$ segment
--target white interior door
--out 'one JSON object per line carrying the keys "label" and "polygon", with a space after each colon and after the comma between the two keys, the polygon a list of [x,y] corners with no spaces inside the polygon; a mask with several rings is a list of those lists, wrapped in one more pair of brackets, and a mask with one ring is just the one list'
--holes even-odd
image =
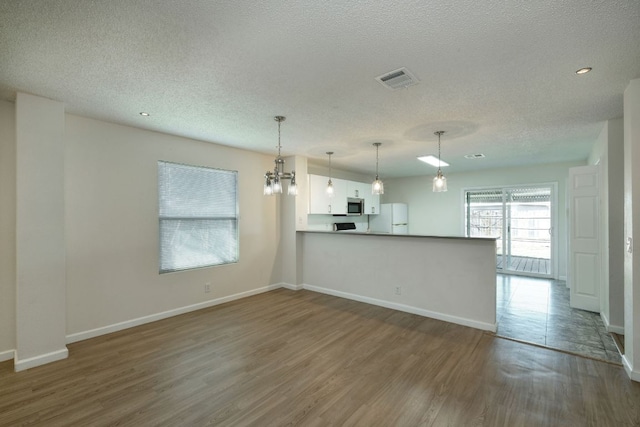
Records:
{"label": "white interior door", "polygon": [[568,279],[570,291],[570,306],[576,308],[597,312],[600,312],[600,275],[601,263],[599,239],[599,189],[598,166],[583,166],[569,169],[569,270]]}

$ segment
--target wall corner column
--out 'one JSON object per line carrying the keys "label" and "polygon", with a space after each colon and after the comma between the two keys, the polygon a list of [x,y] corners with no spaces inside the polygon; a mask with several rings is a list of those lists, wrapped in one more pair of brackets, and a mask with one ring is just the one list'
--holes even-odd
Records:
{"label": "wall corner column", "polygon": [[640,78],[631,81],[624,92],[624,240],[633,239],[633,251],[625,250],[624,257],[624,311],[625,351],[623,362],[625,369],[632,380],[640,382],[640,183]]}
{"label": "wall corner column", "polygon": [[16,347],[14,363],[16,372],[68,357],[66,338],[66,266],[65,243],[64,188],[64,163],[65,153],[64,132],[65,120],[63,103],[18,92],[16,102]]}

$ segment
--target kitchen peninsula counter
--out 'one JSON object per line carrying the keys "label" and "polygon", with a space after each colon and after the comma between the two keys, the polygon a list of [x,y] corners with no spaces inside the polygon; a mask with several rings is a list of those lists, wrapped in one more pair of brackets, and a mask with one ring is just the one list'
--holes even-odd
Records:
{"label": "kitchen peninsula counter", "polygon": [[345,235],[356,235],[360,236],[364,235],[392,237],[414,237],[421,238],[444,239],[471,240],[486,241],[495,243],[496,239],[494,238],[471,237],[453,236],[422,235],[412,234],[402,234],[380,233],[376,232],[344,231],[316,230],[297,230],[298,233],[313,233]]}
{"label": "kitchen peninsula counter", "polygon": [[449,236],[406,235],[364,232],[342,231],[300,230],[298,234],[298,262],[302,269],[303,288],[308,289],[476,328],[496,332],[496,243],[494,238],[472,238]]}

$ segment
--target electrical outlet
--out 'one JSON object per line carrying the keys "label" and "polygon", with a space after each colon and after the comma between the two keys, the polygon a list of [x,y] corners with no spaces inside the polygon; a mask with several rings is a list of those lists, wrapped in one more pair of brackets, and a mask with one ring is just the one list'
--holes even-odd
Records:
{"label": "electrical outlet", "polygon": [[211,289],[211,284],[209,283],[205,283],[204,288],[204,292],[206,293],[210,293]]}
{"label": "electrical outlet", "polygon": [[394,290],[395,295],[401,295],[402,293],[402,288],[400,286],[396,286]]}

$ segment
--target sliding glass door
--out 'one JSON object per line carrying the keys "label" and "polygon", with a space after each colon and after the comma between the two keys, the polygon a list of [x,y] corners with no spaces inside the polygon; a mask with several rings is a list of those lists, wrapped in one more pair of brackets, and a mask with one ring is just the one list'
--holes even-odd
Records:
{"label": "sliding glass door", "polygon": [[535,186],[526,186],[472,190],[465,191],[465,227],[467,237],[496,237],[497,249],[496,266],[498,270],[507,273],[552,277],[553,273],[553,256],[554,252],[553,225],[555,214],[554,185]]}

